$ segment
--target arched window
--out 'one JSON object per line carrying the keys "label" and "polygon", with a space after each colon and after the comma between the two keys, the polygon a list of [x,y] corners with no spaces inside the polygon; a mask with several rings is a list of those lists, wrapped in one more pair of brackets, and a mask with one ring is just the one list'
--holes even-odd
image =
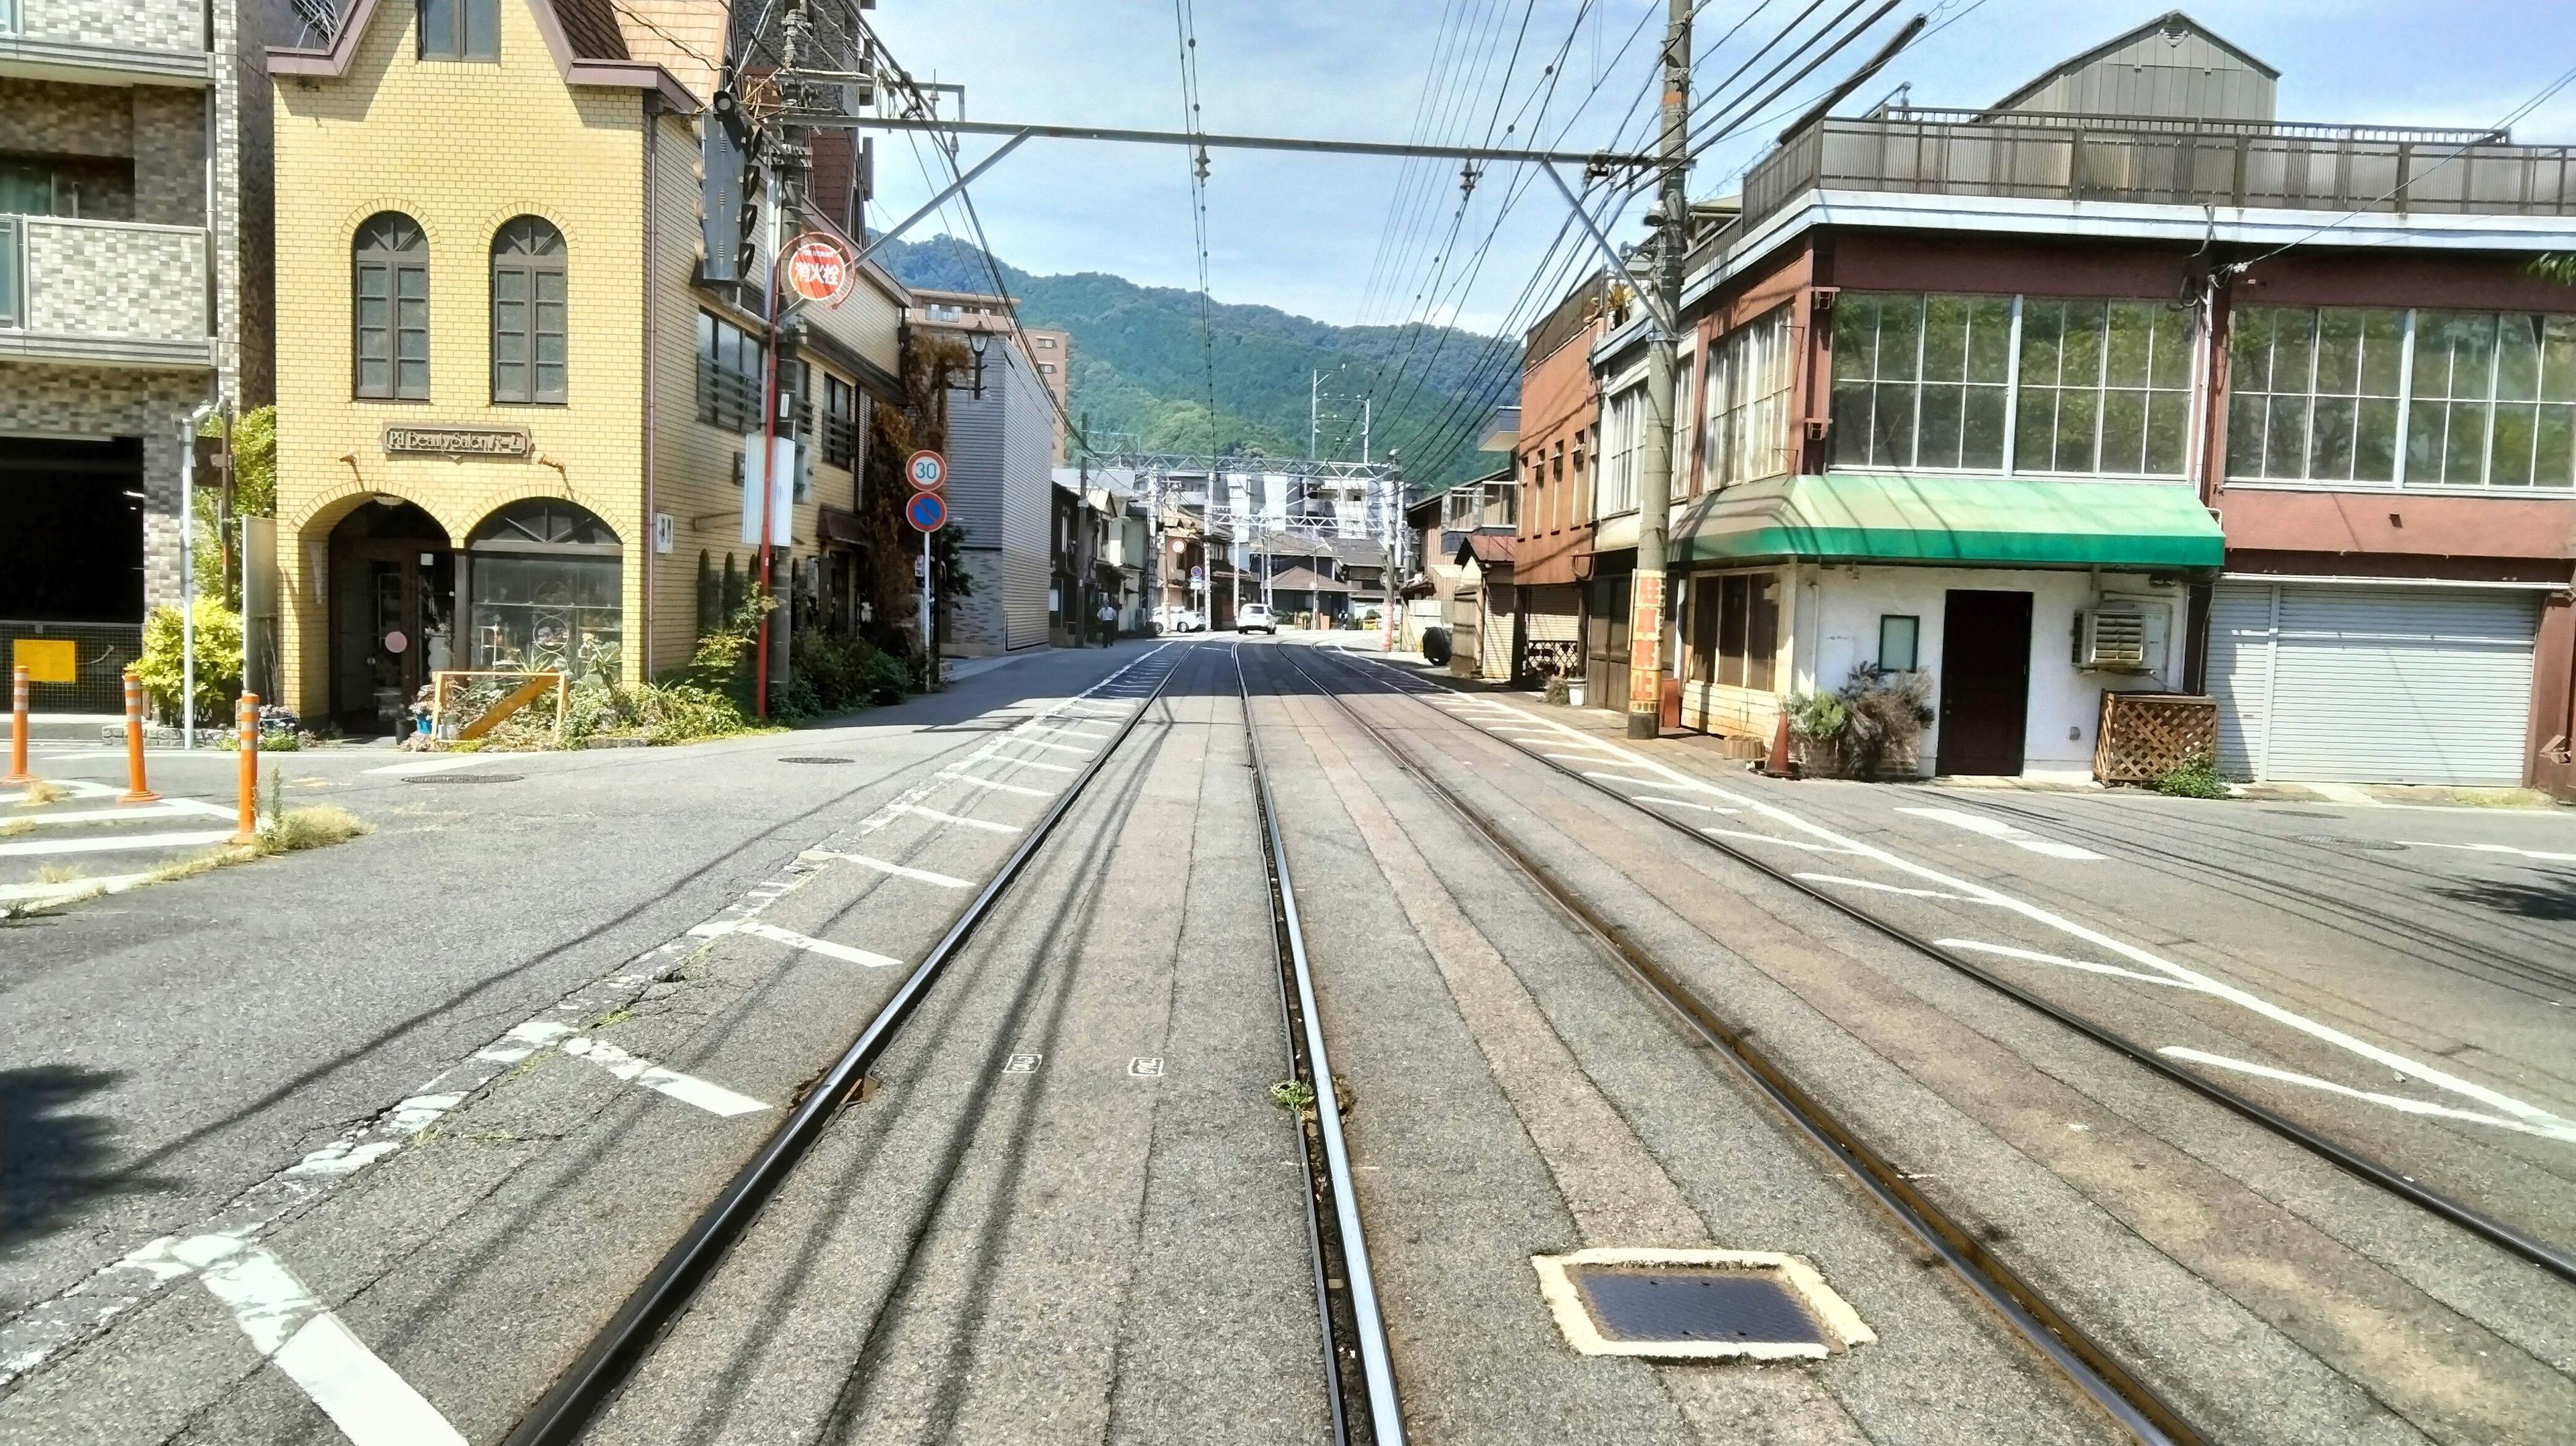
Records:
{"label": "arched window", "polygon": [[622,635],[622,549],[616,534],[597,516],[566,500],[539,498],[510,504],[475,527],[469,540],[472,667],[567,672],[577,678],[617,679]]}
{"label": "arched window", "polygon": [[559,230],[540,218],[520,216],[501,227],[492,244],[491,303],[492,398],[496,402],[560,404],[566,402],[566,248]]}
{"label": "arched window", "polygon": [[408,216],[388,211],[369,218],[357,231],[353,245],[354,394],[359,398],[428,399],[429,393],[427,246],[421,227]]}

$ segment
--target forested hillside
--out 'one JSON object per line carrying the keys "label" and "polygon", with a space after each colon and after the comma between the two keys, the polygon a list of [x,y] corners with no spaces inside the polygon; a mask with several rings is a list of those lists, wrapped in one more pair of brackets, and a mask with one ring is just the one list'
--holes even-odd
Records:
{"label": "forested hillside", "polygon": [[[1517,385],[1518,343],[1442,327],[1334,327],[1263,306],[1218,304],[1210,310],[1216,418],[1211,428],[1207,403],[1209,368],[1196,292],[1143,286],[1100,272],[1036,276],[996,261],[1026,325],[1067,330],[1073,336],[1072,390],[1076,415],[1088,413],[1093,433],[1125,433],[1150,451],[1256,450],[1271,456],[1302,456],[1307,449],[1310,375],[1324,370],[1327,390],[1375,394],[1374,453],[1402,447],[1410,478],[1435,485],[1490,471],[1501,459],[1472,450],[1487,408],[1510,397]],[[974,246],[942,235],[919,243],[891,242],[876,255],[909,286],[989,293],[992,277]],[[1325,444],[1331,456],[1357,459],[1356,431],[1337,448],[1329,424]]]}

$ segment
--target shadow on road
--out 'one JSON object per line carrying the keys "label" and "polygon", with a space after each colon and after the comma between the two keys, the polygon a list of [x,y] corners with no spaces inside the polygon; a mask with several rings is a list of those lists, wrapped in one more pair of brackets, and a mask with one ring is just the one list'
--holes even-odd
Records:
{"label": "shadow on road", "polygon": [[2433,892],[2450,899],[2532,919],[2576,922],[2576,872],[2558,871],[2545,874],[2541,882],[2501,881],[2466,882],[2434,887]]}
{"label": "shadow on road", "polygon": [[74,1220],[92,1197],[169,1189],[174,1182],[121,1172],[113,1167],[115,1126],[111,1117],[74,1113],[76,1103],[118,1082],[119,1074],[69,1065],[47,1065],[0,1071],[0,1258]]}

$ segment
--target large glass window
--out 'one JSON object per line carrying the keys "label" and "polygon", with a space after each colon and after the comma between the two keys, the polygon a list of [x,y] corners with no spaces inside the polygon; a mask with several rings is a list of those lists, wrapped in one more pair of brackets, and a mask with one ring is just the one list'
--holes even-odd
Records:
{"label": "large glass window", "polygon": [[698,421],[733,432],[745,432],[759,424],[764,350],[761,340],[703,311],[698,316],[699,383],[698,390]]}
{"label": "large glass window", "polygon": [[492,395],[495,402],[561,404],[567,400],[566,373],[567,339],[565,243],[558,229],[540,218],[522,216],[505,224],[495,236],[492,249],[491,304]]}
{"label": "large glass window", "polygon": [[618,676],[622,628],[622,549],[616,536],[597,516],[571,503],[553,499],[533,499],[506,507],[479,526],[469,539],[472,668],[568,672],[575,678],[614,680]]}
{"label": "large glass window", "polygon": [[1638,452],[1645,425],[1645,387],[1636,384],[1616,394],[1608,403],[1602,429],[1602,463],[1597,472],[1594,514],[1596,520],[1635,510],[1638,505],[1636,480]]}
{"label": "large glass window", "polygon": [[2231,480],[2431,487],[2576,487],[2576,316],[2422,310],[2239,306],[2231,314],[2227,474]]}
{"label": "large glass window", "polygon": [[425,399],[429,396],[427,254],[425,234],[409,216],[388,212],[372,217],[360,226],[353,245],[353,391],[358,398]]}
{"label": "large glass window", "polygon": [[419,24],[418,53],[422,59],[496,60],[498,56],[499,0],[416,0]]}
{"label": "large glass window", "polygon": [[1707,575],[1692,579],[1687,646],[1689,677],[1694,681],[1768,692],[1774,688],[1779,594],[1778,574],[1767,573]]}
{"label": "large glass window", "polygon": [[1706,435],[1701,460],[1704,487],[1711,490],[1786,473],[1792,465],[1789,407],[1792,375],[1791,308],[1785,305],[1717,338],[1710,348]]}
{"label": "large glass window", "polygon": [[2182,476],[2190,386],[2189,312],[2161,302],[2026,299],[2022,302],[2013,467],[2014,472]]}
{"label": "large glass window", "polygon": [[1843,293],[1834,305],[1833,457],[1838,466],[1992,470],[2004,467],[2013,308],[2010,298],[1939,295],[1882,295]]}

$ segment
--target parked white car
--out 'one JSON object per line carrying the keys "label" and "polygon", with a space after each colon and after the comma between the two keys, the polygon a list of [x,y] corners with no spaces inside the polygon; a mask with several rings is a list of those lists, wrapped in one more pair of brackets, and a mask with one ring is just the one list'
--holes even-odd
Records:
{"label": "parked white car", "polygon": [[1209,625],[1204,614],[1194,609],[1167,606],[1156,610],[1153,628],[1157,634],[1205,632]]}
{"label": "parked white car", "polygon": [[1270,609],[1265,603],[1247,602],[1237,606],[1235,617],[1235,631],[1239,634],[1256,632],[1276,636],[1276,624]]}

